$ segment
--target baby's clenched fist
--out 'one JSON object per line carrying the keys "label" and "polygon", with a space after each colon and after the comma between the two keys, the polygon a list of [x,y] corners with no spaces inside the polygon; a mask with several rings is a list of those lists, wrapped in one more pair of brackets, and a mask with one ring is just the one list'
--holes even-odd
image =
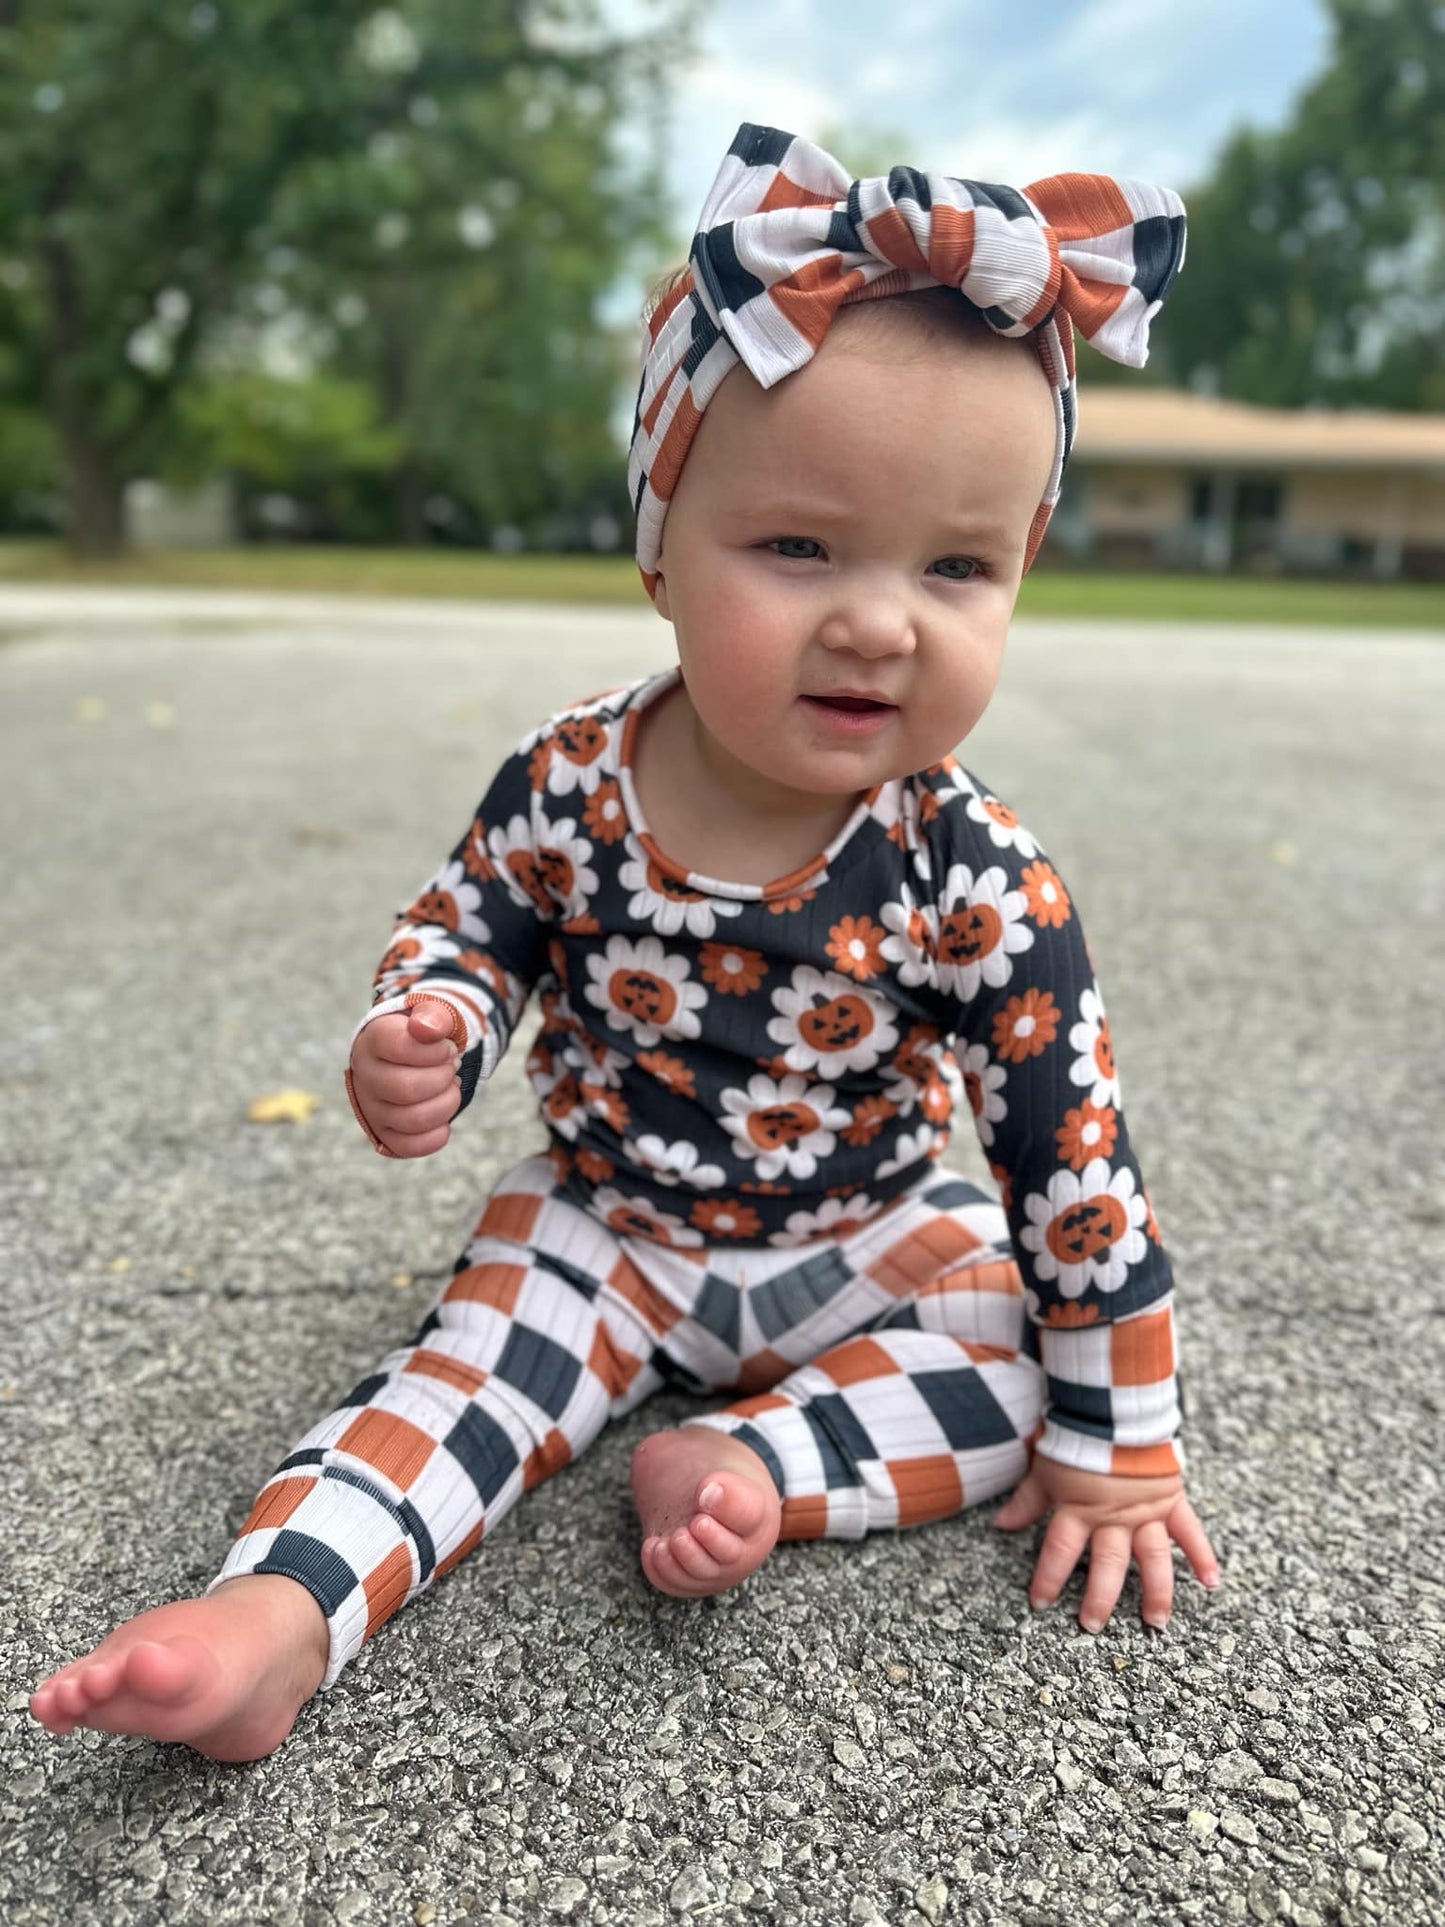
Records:
{"label": "baby's clenched fist", "polygon": [[449,1141],[450,1123],[461,1103],[457,1048],[451,1037],[452,1011],[441,1002],[430,1002],[374,1020],[361,1031],[353,1048],[348,1082],[354,1105],[379,1144],[397,1158],[423,1157],[441,1149]]}

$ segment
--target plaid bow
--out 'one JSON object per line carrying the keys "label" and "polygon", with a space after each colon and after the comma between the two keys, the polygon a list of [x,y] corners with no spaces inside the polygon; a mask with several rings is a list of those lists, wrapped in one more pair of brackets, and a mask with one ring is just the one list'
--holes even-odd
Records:
{"label": "plaid bow", "polygon": [[834,158],[810,142],[778,130],[744,123],[731,145],[702,210],[687,272],[650,314],[628,475],[637,521],[637,560],[651,594],[667,508],[700,417],[725,375],[740,361],[767,388],[810,361],[842,304],[941,284],[959,289],[999,335],[1032,338],[1055,398],[1056,444],[1050,479],[1031,528],[1024,567],[1030,567],[1059,494],[1076,427],[1073,325],[1108,358],[1136,368],[1146,362],[1149,328],[1185,260],[1185,211],[1173,191],[1128,179],[1073,173],[1045,177],[1023,190],[896,167],[887,175],[854,181]]}

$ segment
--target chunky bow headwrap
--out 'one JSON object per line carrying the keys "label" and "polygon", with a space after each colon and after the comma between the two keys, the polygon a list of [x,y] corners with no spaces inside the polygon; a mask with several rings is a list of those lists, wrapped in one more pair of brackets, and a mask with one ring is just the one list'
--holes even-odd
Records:
{"label": "chunky bow headwrap", "polygon": [[1031,528],[1024,567],[1031,566],[1060,491],[1076,422],[1073,324],[1103,355],[1131,367],[1144,366],[1150,327],[1185,257],[1185,207],[1173,191],[1129,179],[1072,173],[1042,178],[1023,190],[896,167],[887,175],[854,181],[835,159],[803,138],[744,123],[726,156],[703,208],[688,269],[650,315],[628,470],[637,523],[637,559],[650,595],[655,587],[666,510],[702,414],[724,377],[740,360],[765,388],[809,362],[842,304],[941,284],[959,290],[999,335],[1032,338],[1054,396],[1057,447],[1048,486]]}

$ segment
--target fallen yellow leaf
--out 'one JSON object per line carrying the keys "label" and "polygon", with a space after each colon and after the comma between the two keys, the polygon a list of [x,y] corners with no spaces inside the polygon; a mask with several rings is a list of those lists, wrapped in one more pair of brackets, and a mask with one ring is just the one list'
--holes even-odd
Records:
{"label": "fallen yellow leaf", "polygon": [[414,1281],[413,1275],[405,1271],[399,1271],[389,1276],[388,1283],[393,1287],[399,1289],[407,1289],[411,1287]]}
{"label": "fallen yellow leaf", "polygon": [[1278,841],[1271,846],[1270,853],[1272,860],[1276,863],[1283,866],[1289,866],[1297,860],[1298,852],[1295,845],[1287,841]]}
{"label": "fallen yellow leaf", "polygon": [[107,1268],[111,1273],[123,1273],[131,1269],[131,1261],[128,1257],[122,1256],[114,1259],[108,1263]]}
{"label": "fallen yellow leaf", "polygon": [[247,1115],[249,1122],[268,1123],[283,1121],[305,1122],[323,1101],[315,1094],[296,1088],[287,1088],[275,1093],[252,1100],[248,1107]]}
{"label": "fallen yellow leaf", "polygon": [[76,720],[88,722],[103,720],[106,713],[106,707],[103,700],[95,697],[82,697],[75,705]]}

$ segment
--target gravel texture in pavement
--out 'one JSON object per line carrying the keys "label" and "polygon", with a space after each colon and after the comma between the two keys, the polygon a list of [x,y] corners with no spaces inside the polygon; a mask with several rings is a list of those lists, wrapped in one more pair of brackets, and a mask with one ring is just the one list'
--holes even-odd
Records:
{"label": "gravel texture in pavement", "polygon": [[[1112,1016],[1132,1134],[1176,1265],[1190,1491],[1223,1562],[1223,1586],[1208,1596],[1176,1558],[1176,1611],[1162,1637],[1140,1625],[1137,1573],[1103,1635],[1079,1629],[1080,1573],[1052,1611],[1031,1617],[1025,1591],[1042,1529],[1006,1536],[979,1510],[910,1533],[784,1546],[738,1592],[697,1604],[658,1596],[641,1576],[626,1467],[639,1438],[697,1407],[661,1396],[525,1500],[478,1553],[389,1624],[272,1758],[237,1768],[135,1738],[45,1735],[25,1707],[38,1680],[137,1610],[204,1587],[262,1480],[311,1421],[417,1326],[495,1175],[542,1138],[516,1047],[440,1158],[389,1163],[371,1153],[346,1108],[340,1064],[394,914],[459,834],[501,755],[552,708],[669,661],[669,631],[644,613],[0,592],[5,1102],[0,1107],[0,1440],[10,1468],[0,1578],[0,1915],[11,1927],[527,1923],[978,1923],[1293,1921],[1300,1927],[1421,1927],[1445,1919],[1442,1062],[1445,1058],[1445,636],[1020,622],[997,701],[962,754],[1035,829],[1080,905]],[[323,1099],[306,1123],[249,1124],[250,1099],[295,1086]],[[982,1166],[964,1119],[955,1148]]]}

